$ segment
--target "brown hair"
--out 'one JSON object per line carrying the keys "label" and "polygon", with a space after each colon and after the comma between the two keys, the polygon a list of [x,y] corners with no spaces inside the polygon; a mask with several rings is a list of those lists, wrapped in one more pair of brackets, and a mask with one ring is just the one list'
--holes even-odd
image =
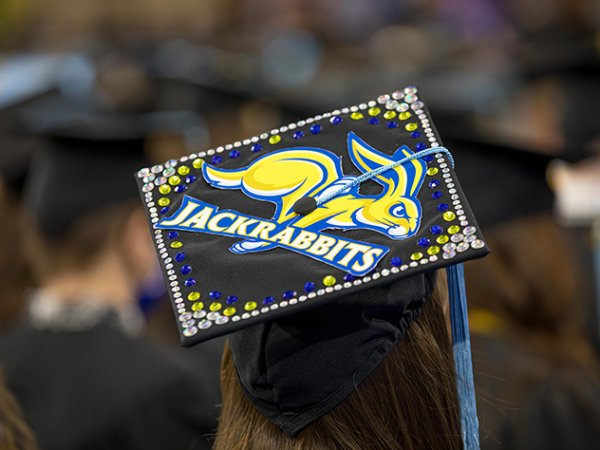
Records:
{"label": "brown hair", "polygon": [[136,207],[133,203],[127,202],[122,204],[107,207],[99,211],[91,213],[80,219],[73,224],[58,237],[45,237],[32,227],[28,232],[28,240],[25,244],[32,263],[35,275],[40,282],[44,282],[47,278],[66,270],[85,270],[101,255],[106,246],[115,241],[131,213]]}
{"label": "brown hair", "polygon": [[25,422],[22,417],[21,409],[16,400],[7,388],[4,381],[4,377],[0,373],[0,447],[4,450],[35,450],[38,448],[33,433]]}
{"label": "brown hair", "polygon": [[[596,357],[585,336],[582,317],[584,310],[582,288],[586,283],[570,235],[547,214],[539,214],[505,224],[486,233],[486,240],[492,251],[484,260],[466,264],[465,276],[469,292],[469,308],[474,312],[473,319],[481,311],[491,313],[499,319],[497,331],[503,332],[506,337],[517,340],[521,346],[527,346],[543,354],[550,365],[583,365],[599,374]],[[479,330],[476,321],[472,321],[473,331]]]}
{"label": "brown hair", "polygon": [[523,331],[533,332],[562,337],[581,330],[582,297],[580,287],[583,283],[577,257],[566,231],[557,224],[549,214],[539,214],[498,226],[486,232],[486,240],[492,251],[483,261],[467,262],[465,275],[469,291],[469,306],[473,308],[485,308]]}
{"label": "brown hair", "polygon": [[2,293],[2,300],[0,304],[0,329],[5,329],[21,319],[25,303],[24,299],[26,289],[31,288],[33,283],[32,268],[27,257],[24,253],[22,248],[24,224],[24,217],[15,194],[5,187],[0,178],[0,234],[3,238],[2,245],[0,249],[0,293]]}
{"label": "brown hair", "polygon": [[244,393],[239,383],[230,350],[226,345],[223,355],[221,377],[223,404],[214,450],[221,450],[388,450],[452,450],[461,448],[457,397],[451,347],[441,304],[448,297],[443,295],[444,277],[439,277],[433,296],[426,304],[421,315],[409,328],[406,335],[365,382],[342,403],[303,430],[296,438],[290,438],[258,412]]}

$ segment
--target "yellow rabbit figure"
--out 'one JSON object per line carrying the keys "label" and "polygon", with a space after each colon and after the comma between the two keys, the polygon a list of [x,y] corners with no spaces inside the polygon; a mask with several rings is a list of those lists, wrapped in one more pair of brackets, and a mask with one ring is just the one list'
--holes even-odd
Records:
{"label": "yellow rabbit figure", "polygon": [[[223,189],[240,189],[246,196],[259,200],[272,202],[277,206],[272,220],[278,223],[316,232],[327,229],[366,229],[383,234],[394,240],[404,239],[413,235],[418,231],[421,217],[421,206],[417,196],[425,176],[426,164],[417,158],[376,175],[373,179],[383,187],[381,193],[374,195],[360,195],[358,186],[346,189],[321,204],[313,211],[306,215],[297,215],[292,208],[300,198],[311,197],[318,201],[345,186],[357,177],[343,175],[341,157],[325,149],[306,147],[291,147],[272,152],[257,159],[247,166],[233,170],[222,169],[204,163],[202,170],[203,177],[213,187]],[[366,173],[412,155],[412,151],[406,146],[399,147],[392,156],[387,155],[371,147],[351,131],[347,138],[347,151],[352,162],[361,172]],[[277,245],[259,240],[248,239],[234,244],[231,248],[233,252],[242,253],[268,250]]]}

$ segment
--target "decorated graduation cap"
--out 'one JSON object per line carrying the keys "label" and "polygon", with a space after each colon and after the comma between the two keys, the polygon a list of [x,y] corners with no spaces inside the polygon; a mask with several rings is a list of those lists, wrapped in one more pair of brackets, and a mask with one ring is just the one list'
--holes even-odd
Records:
{"label": "decorated graduation cap", "polygon": [[291,437],[341,402],[375,368],[404,333],[431,292],[431,273],[440,268],[447,268],[451,298],[454,346],[461,404],[465,448],[478,448],[463,276],[460,262],[485,255],[488,251],[455,174],[452,155],[441,143],[415,87],[409,87],[369,102],[306,119],[245,140],[139,170],[137,176],[184,346],[232,332],[230,345],[240,382],[259,410]]}

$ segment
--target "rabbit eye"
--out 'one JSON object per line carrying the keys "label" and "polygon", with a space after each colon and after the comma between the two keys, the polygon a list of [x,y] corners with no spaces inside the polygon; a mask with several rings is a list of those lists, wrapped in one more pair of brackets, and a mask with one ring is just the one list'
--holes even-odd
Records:
{"label": "rabbit eye", "polygon": [[390,213],[394,216],[400,218],[405,218],[407,217],[405,208],[403,204],[393,206],[390,210]]}

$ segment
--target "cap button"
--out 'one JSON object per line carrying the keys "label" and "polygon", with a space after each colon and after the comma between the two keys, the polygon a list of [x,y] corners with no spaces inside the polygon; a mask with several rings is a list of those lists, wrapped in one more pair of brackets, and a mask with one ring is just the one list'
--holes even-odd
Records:
{"label": "cap button", "polygon": [[312,197],[303,197],[294,203],[293,209],[296,214],[302,215],[306,215],[315,210],[317,206],[316,200]]}

